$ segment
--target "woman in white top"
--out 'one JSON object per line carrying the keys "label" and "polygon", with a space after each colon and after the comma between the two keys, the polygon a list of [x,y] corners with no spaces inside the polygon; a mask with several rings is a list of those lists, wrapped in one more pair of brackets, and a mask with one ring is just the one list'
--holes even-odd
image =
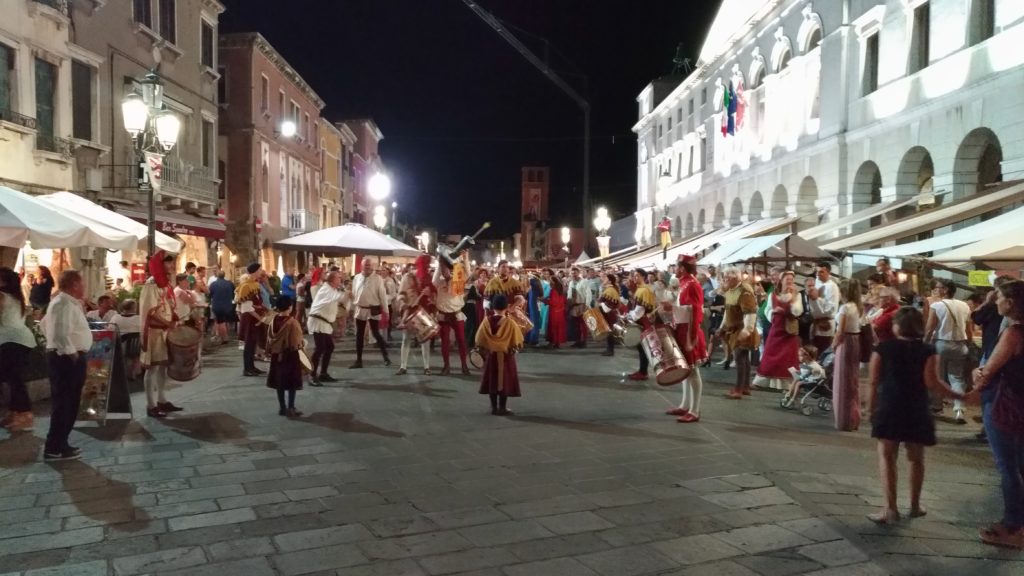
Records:
{"label": "woman in white top", "polygon": [[860,282],[854,278],[846,282],[841,291],[843,303],[839,308],[835,318],[836,330],[832,345],[835,356],[833,382],[833,412],[836,429],[843,431],[857,430],[861,420],[860,409],[859,380],[860,372],[860,341],[861,319],[864,314]]}
{"label": "woman in white top", "polygon": [[11,432],[30,430],[34,424],[31,403],[24,380],[24,368],[27,364],[29,352],[36,347],[36,341],[25,320],[25,302],[18,274],[10,268],[4,267],[0,269],[0,364],[4,367],[0,374],[0,382],[5,381],[10,385],[10,411],[0,424],[7,428]]}
{"label": "woman in white top", "polygon": [[[932,284],[932,298],[929,305],[930,311],[927,318],[925,330],[925,342],[934,344],[939,358],[939,379],[948,382],[953,390],[962,394],[966,389],[966,379],[968,360],[968,334],[973,332],[970,309],[965,302],[955,299],[956,286],[951,280],[935,279]],[[954,400],[954,417],[957,424],[966,424],[961,400]],[[942,406],[940,397],[935,399],[934,409],[941,411]]]}

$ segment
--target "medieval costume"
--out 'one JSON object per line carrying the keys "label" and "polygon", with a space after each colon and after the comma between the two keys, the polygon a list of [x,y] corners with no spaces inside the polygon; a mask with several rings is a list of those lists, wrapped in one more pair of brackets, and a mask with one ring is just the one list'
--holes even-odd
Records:
{"label": "medieval costume", "polygon": [[343,302],[347,296],[340,284],[341,280],[336,276],[340,273],[335,272],[335,281],[339,284],[338,288],[332,287],[329,279],[333,277],[328,273],[328,280],[317,291],[308,312],[307,321],[308,332],[314,336],[315,351],[312,358],[312,364],[311,385],[320,387],[322,382],[333,382],[337,380],[328,374],[331,357],[335,348],[334,338],[335,324],[340,311],[343,316],[346,312]]}
{"label": "medieval costume", "polygon": [[174,261],[173,256],[167,255],[161,250],[149,258],[148,266],[151,276],[143,286],[139,298],[139,315],[143,322],[142,333],[141,363],[146,369],[144,380],[147,402],[147,414],[152,417],[163,418],[169,412],[181,410],[166,400],[165,392],[169,354],[166,340],[168,331],[175,326],[179,319],[175,313],[175,301],[173,289],[166,268],[172,266]]}
{"label": "medieval costume", "polygon": [[[760,385],[766,385],[771,388],[785,390],[792,379],[791,370],[799,368],[799,349],[801,343],[799,333],[799,318],[803,313],[803,302],[795,287],[790,291],[773,290],[767,295],[768,304],[765,313],[771,323],[767,333],[763,352],[755,380]],[[786,271],[783,275],[783,283],[786,276],[793,276],[792,272]]]}
{"label": "medieval costume", "polygon": [[748,283],[739,282],[734,287],[726,289],[723,325],[720,331],[732,352],[737,371],[735,387],[726,395],[731,399],[739,399],[750,394],[751,374],[751,351],[759,346],[759,337],[756,326],[757,300],[752,287]]}
{"label": "medieval costume", "polygon": [[[620,302],[620,295],[615,279],[610,279],[608,284],[604,288],[599,299],[599,306],[603,315],[609,326],[614,326],[618,322]],[[603,354],[607,356],[614,356],[614,349],[615,337],[609,336],[606,340],[606,350]]]}
{"label": "medieval costume", "polygon": [[543,301],[548,305],[549,310],[548,319],[548,328],[546,336],[549,344],[552,348],[557,349],[567,341],[567,333],[566,310],[567,301],[562,282],[556,277],[552,276],[549,280],[550,290],[550,296]]}
{"label": "medieval costume", "polygon": [[[275,307],[278,312],[269,323],[267,330],[267,352],[271,357],[266,386],[277,391],[279,406],[279,416],[297,417],[303,414],[295,409],[295,392],[303,388],[302,366],[299,355],[304,343],[301,324],[290,314],[293,304],[292,299],[287,296],[280,296]],[[318,296],[325,291],[325,287],[321,287]],[[289,397],[285,405],[285,392]]]}
{"label": "medieval costume", "polygon": [[467,364],[467,348],[465,336],[465,323],[466,317],[462,310],[465,305],[464,301],[465,285],[467,280],[465,269],[462,262],[456,262],[453,268],[448,269],[448,264],[443,258],[439,258],[437,268],[434,273],[433,281],[436,291],[436,303],[440,328],[441,350],[443,364],[442,375],[450,374],[450,337],[453,330],[458,348],[462,374],[469,375],[469,370]]}
{"label": "medieval costume", "polygon": [[[643,280],[644,274],[640,272],[635,274],[637,286],[633,292],[632,308],[628,314],[629,319],[638,324],[645,331],[654,327],[657,308],[656,298],[653,290]],[[639,357],[639,371],[629,375],[629,380],[643,381],[648,379],[649,359],[642,344],[636,346]]]}
{"label": "medieval costume", "polygon": [[243,368],[245,376],[255,376],[262,375],[263,371],[256,368],[255,363],[256,350],[263,333],[262,319],[267,313],[267,303],[263,298],[260,281],[261,268],[259,263],[250,263],[247,268],[248,278],[240,283],[235,294],[235,302],[239,309],[239,337],[244,341],[243,356]]}
{"label": "medieval costume", "polygon": [[356,330],[356,349],[357,357],[356,362],[349,368],[354,369],[362,368],[362,357],[366,335],[366,328],[368,323],[376,343],[382,354],[386,367],[391,364],[386,345],[379,328],[384,307],[387,306],[388,299],[384,279],[365,266],[370,261],[364,260],[364,267],[362,272],[356,275],[353,281],[353,305],[355,310]]}
{"label": "medieval costume", "polygon": [[541,308],[541,301],[544,297],[544,290],[541,281],[538,277],[531,275],[529,282],[528,301],[527,305],[529,318],[533,324],[533,328],[525,337],[526,344],[535,346],[539,344],[542,325]]}
{"label": "medieval costume", "polygon": [[584,317],[584,314],[588,308],[591,297],[590,285],[589,280],[579,276],[579,271],[574,268],[573,273],[576,277],[569,282],[567,298],[575,340],[574,347],[585,347],[588,336],[588,331]]}
{"label": "medieval costume", "polygon": [[[432,315],[435,311],[434,304],[435,289],[430,280],[429,268],[431,256],[424,254],[417,258],[415,272],[409,272],[404,275],[401,282],[397,301],[403,324],[403,335],[401,349],[401,363],[397,375],[407,374],[407,367],[408,359],[415,336],[410,333],[410,328],[405,322],[408,317],[419,308]],[[429,363],[430,349],[430,340],[419,342],[422,357],[424,374],[431,374]]]}
{"label": "medieval costume", "polygon": [[464,337],[467,341],[471,341],[475,336],[480,320],[483,316],[482,299],[482,294],[481,290],[478,286],[478,282],[474,282],[467,283],[467,288],[465,294],[463,312],[466,318],[464,325]]}
{"label": "medieval costume", "polygon": [[476,334],[475,343],[478,348],[487,353],[479,392],[490,396],[491,410],[492,415],[511,415],[507,407],[507,397],[521,397],[515,355],[523,344],[523,335],[519,326],[504,314],[508,304],[505,295],[498,294],[492,300],[492,315],[486,318]]}
{"label": "medieval costume", "polygon": [[699,418],[703,384],[699,366],[707,357],[705,337],[701,327],[703,321],[704,299],[703,290],[695,275],[697,259],[691,255],[680,255],[677,268],[678,272],[679,293],[677,301],[678,313],[674,315],[675,325],[675,338],[691,370],[690,374],[682,383],[682,399],[678,408],[669,410],[668,414],[678,416],[678,421],[686,423],[697,422]]}
{"label": "medieval costume", "polygon": [[503,278],[499,275],[495,275],[487,284],[484,290],[484,308],[491,309],[491,303],[494,297],[499,294],[504,295],[509,303],[517,296],[525,296],[525,290],[521,281],[509,275]]}

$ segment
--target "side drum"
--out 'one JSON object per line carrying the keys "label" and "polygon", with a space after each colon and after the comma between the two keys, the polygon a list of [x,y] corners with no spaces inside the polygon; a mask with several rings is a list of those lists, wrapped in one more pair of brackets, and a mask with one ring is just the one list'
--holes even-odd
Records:
{"label": "side drum", "polygon": [[421,307],[417,307],[408,314],[403,322],[406,330],[420,342],[427,342],[438,335],[440,326],[434,317]]}
{"label": "side drum", "polygon": [[611,334],[611,329],[599,307],[595,307],[587,310],[583,315],[584,321],[588,330],[593,337],[595,341],[605,341]]}
{"label": "side drum", "polygon": [[656,368],[656,382],[662,386],[670,386],[683,381],[691,374],[691,368],[686,361],[671,329],[664,326],[658,326],[655,331],[660,344],[661,354],[659,362],[655,363],[652,357],[652,365]]}
{"label": "side drum", "polygon": [[642,328],[638,325],[630,324],[625,326],[622,335],[622,341],[624,346],[632,348],[640,344],[642,339]]}
{"label": "side drum", "polygon": [[167,374],[168,378],[178,381],[192,381],[200,375],[200,348],[202,336],[198,330],[189,326],[178,326],[168,332],[166,338],[168,353],[168,361]]}

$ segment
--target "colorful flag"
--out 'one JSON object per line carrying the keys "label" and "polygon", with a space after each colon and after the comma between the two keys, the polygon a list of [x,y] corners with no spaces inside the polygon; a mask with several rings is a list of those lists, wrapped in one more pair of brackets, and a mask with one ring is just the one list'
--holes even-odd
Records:
{"label": "colorful flag", "polygon": [[727,130],[728,134],[733,135],[735,134],[735,115],[737,111],[737,100],[731,80],[727,86],[730,96],[728,100],[728,106],[726,111],[728,119],[728,125]]}
{"label": "colorful flag", "polygon": [[742,128],[745,114],[746,102],[744,92],[744,87],[742,77],[736,79],[735,97],[736,101],[735,126],[737,131]]}

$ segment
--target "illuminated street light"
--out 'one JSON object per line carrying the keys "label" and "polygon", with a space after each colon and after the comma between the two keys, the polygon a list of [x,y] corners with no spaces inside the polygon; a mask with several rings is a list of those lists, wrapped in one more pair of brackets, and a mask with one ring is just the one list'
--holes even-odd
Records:
{"label": "illuminated street light", "polygon": [[292,137],[296,134],[297,128],[295,122],[290,120],[286,120],[281,123],[279,132],[281,136],[288,138]]}
{"label": "illuminated street light", "polygon": [[609,252],[610,238],[607,233],[611,225],[611,219],[605,207],[599,207],[593,222],[594,226],[598,233],[597,238],[600,256],[603,259],[607,257]]}
{"label": "illuminated street light", "polygon": [[379,205],[374,208],[373,221],[375,226],[379,231],[383,229],[387,224],[387,217],[384,205]]}
{"label": "illuminated street light", "polygon": [[369,179],[368,186],[369,193],[372,199],[376,201],[382,201],[390,195],[391,189],[391,182],[389,177],[385,174],[381,172],[377,172]]}

